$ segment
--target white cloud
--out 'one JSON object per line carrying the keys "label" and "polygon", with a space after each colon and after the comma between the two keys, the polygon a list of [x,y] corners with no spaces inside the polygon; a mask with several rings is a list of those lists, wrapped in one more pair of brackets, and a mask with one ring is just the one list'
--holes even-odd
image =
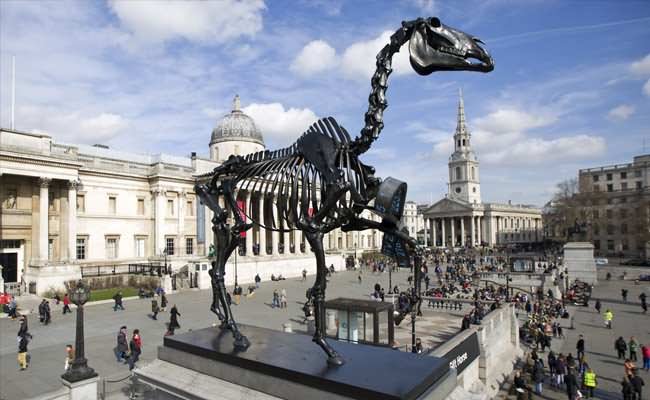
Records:
{"label": "white cloud", "polygon": [[535,115],[519,110],[506,108],[495,111],[484,117],[477,119],[475,123],[477,128],[497,132],[511,132],[522,131],[548,125],[556,121],[557,117],[550,115],[544,115],[540,113]]}
{"label": "white cloud", "polygon": [[423,12],[425,13],[432,14],[437,13],[438,9],[436,5],[436,0],[411,0],[411,4],[412,3]]}
{"label": "white cloud", "polygon": [[643,91],[645,95],[650,97],[650,79],[647,80],[643,87]]}
{"label": "white cloud", "polygon": [[44,133],[53,136],[56,142],[80,143],[85,144],[106,143],[122,134],[130,125],[129,121],[121,115],[104,112],[93,115],[89,113],[76,112],[62,113],[57,109],[48,107],[32,106],[26,106],[17,108],[17,120],[19,124],[18,128],[24,127],[30,131]]}
{"label": "white cloud", "polygon": [[314,40],[307,44],[295,58],[290,67],[292,71],[302,76],[309,76],[335,67],[338,63],[336,52],[336,50],[326,42],[321,40]]}
{"label": "white cloud", "polygon": [[611,109],[608,113],[608,119],[613,120],[625,120],[629,118],[635,111],[635,107],[627,104],[623,104]]}
{"label": "white cloud", "polygon": [[296,139],[300,133],[304,132],[310,125],[318,119],[315,113],[311,110],[307,108],[285,108],[281,103],[269,103],[263,104],[253,103],[242,109],[248,115],[253,118],[260,129],[265,139],[272,138],[284,143],[290,142]]}
{"label": "white cloud", "polygon": [[602,155],[606,149],[606,144],[604,138],[596,136],[586,135],[575,135],[548,140],[541,138],[531,138],[513,143],[507,148],[502,148],[494,149],[490,152],[486,152],[482,157],[483,160],[492,164],[509,165],[533,165],[541,163],[545,163],[561,161],[584,159]]}
{"label": "white cloud", "polygon": [[[370,40],[357,42],[351,45],[343,52],[341,64],[345,76],[351,79],[362,80],[369,79],[372,75],[376,68],[376,55],[384,46],[390,42],[390,36],[395,32],[389,31],[385,31],[379,36]],[[408,48],[403,46],[400,52],[394,55],[392,62],[393,74],[398,75],[413,73],[412,67],[410,65]]]}
{"label": "white cloud", "polygon": [[634,62],[630,65],[630,69],[633,73],[641,75],[650,75],[650,53],[643,58],[639,60]]}
{"label": "white cloud", "polygon": [[222,43],[228,40],[243,36],[253,36],[263,28],[262,11],[266,8],[263,0],[238,1],[232,0],[190,1],[163,1],[149,0],[127,1],[110,0],[109,4],[111,9],[121,21],[122,25],[133,33],[137,39],[147,42],[163,42],[170,39],[181,38],[191,41],[210,42]]}
{"label": "white cloud", "polygon": [[380,160],[391,160],[396,158],[397,156],[396,150],[393,148],[373,147],[366,153],[368,156],[373,157]]}

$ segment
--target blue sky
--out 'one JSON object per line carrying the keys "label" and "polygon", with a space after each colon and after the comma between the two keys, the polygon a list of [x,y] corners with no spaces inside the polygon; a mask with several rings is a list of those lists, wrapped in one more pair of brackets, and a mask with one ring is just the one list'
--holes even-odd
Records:
{"label": "blue sky", "polygon": [[0,1],[0,123],[9,127],[11,54],[16,56],[17,88],[16,129],[49,133],[60,143],[103,143],[120,150],[187,155],[193,151],[207,155],[210,132],[219,118],[230,110],[234,93],[241,95],[243,108],[260,124],[268,149],[290,144],[315,118],[332,115],[354,135],[363,125],[375,55],[402,20],[436,15],[446,24],[482,38],[496,62],[494,73],[446,72],[420,77],[407,66],[405,49],[396,57],[388,91],[388,103],[383,134],[363,160],[377,166],[378,176],[392,176],[409,182],[409,197],[421,203],[439,199],[446,192],[447,162],[452,146],[458,89],[463,88],[469,127],[480,163],[483,200],[543,205],[551,196],[556,182],[576,176],[579,168],[626,162],[643,152],[644,137],[650,150],[650,1],[465,0],[461,1],[339,1],[316,0],[167,2],[147,1]]}

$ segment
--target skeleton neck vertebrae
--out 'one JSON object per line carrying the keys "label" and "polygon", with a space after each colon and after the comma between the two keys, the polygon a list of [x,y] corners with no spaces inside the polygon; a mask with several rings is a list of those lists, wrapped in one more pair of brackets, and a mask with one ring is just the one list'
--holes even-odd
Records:
{"label": "skeleton neck vertebrae", "polygon": [[371,85],[372,89],[369,98],[369,104],[367,112],[365,114],[365,125],[361,132],[360,136],[356,138],[350,146],[356,154],[361,154],[367,151],[375,140],[378,138],[383,128],[383,113],[388,105],[386,100],[387,80],[392,71],[392,58],[409,39],[413,28],[413,23],[403,23],[402,27],[395,32],[391,37],[390,42],[377,55],[376,60],[376,69],[371,79]]}

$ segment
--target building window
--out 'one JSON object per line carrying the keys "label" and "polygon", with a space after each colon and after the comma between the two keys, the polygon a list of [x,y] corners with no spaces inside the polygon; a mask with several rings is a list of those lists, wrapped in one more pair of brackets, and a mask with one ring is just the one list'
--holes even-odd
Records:
{"label": "building window", "polygon": [[627,198],[625,197],[620,197],[619,201],[621,204],[626,203],[627,203]]}
{"label": "building window", "polygon": [[598,182],[599,180],[599,175],[593,175],[592,178],[593,182]]}
{"label": "building window", "polygon": [[640,170],[635,170],[635,177],[641,177],[642,175],[642,171]]}
{"label": "building window", "polygon": [[116,214],[116,197],[114,196],[109,196],[108,201],[108,209],[110,214]]}
{"label": "building window", "polygon": [[456,174],[456,178],[457,180],[461,180],[462,178],[461,168],[460,167],[456,167],[455,170]]}
{"label": "building window", "polygon": [[610,224],[611,225],[607,225],[607,234],[609,235],[613,235],[614,233],[614,226]]}
{"label": "building window", "polygon": [[596,225],[593,225],[593,231],[594,235],[599,235],[600,233],[600,226],[598,224],[594,224]]}
{"label": "building window", "polygon": [[54,239],[48,239],[48,260],[53,260],[54,256]]}
{"label": "building window", "polygon": [[166,254],[170,256],[173,255],[174,255],[174,238],[166,238]]}
{"label": "building window", "polygon": [[77,205],[76,203],[77,211],[78,213],[82,213],[85,212],[85,195],[81,194],[78,194],[77,197]]}
{"label": "building window", "polygon": [[599,185],[593,185],[593,192],[599,192],[600,190],[600,189]]}
{"label": "building window", "polygon": [[455,190],[456,193],[461,193],[461,189],[460,187],[456,187]]}
{"label": "building window", "polygon": [[625,209],[621,209],[620,211],[620,215],[621,219],[623,219],[627,218],[627,210]]}
{"label": "building window", "polygon": [[629,250],[629,244],[627,240],[628,239],[623,239],[622,242],[622,250],[625,251]]}
{"label": "building window", "polygon": [[139,258],[142,258],[146,256],[145,249],[146,249],[145,244],[145,238],[141,237],[136,237],[135,240],[135,256]]}
{"label": "building window", "polygon": [[607,242],[607,246],[608,250],[613,251],[614,249],[614,241],[612,240],[608,240]]}
{"label": "building window", "polygon": [[627,179],[627,172],[621,172],[620,174],[620,178],[623,179]]}
{"label": "building window", "polygon": [[613,217],[613,210],[609,209],[607,210],[606,211],[606,216],[609,220],[610,219]]}
{"label": "building window", "polygon": [[466,145],[466,141],[464,138],[462,141],[462,145],[465,146]]}
{"label": "building window", "polygon": [[613,177],[612,173],[607,173],[606,175],[607,181],[611,181],[613,178]]}
{"label": "building window", "polygon": [[191,217],[194,216],[194,208],[193,204],[194,204],[193,200],[188,200],[186,204],[186,215]]}
{"label": "building window", "polygon": [[607,192],[613,192],[613,184],[607,184]]}
{"label": "building window", "polygon": [[173,199],[168,199],[167,202],[167,215],[170,216],[174,216],[174,203]]}
{"label": "building window", "polygon": [[475,177],[475,168],[473,167],[471,167],[471,176],[472,180],[473,180],[477,179]]}
{"label": "building window", "polygon": [[137,201],[137,215],[144,215],[145,213],[145,200],[142,198],[138,198]]}
{"label": "building window", "polygon": [[636,181],[636,189],[641,189],[642,187],[642,181]]}
{"label": "building window", "polygon": [[600,250],[600,240],[594,240],[594,248],[598,250]]}
{"label": "building window", "polygon": [[48,206],[50,211],[56,211],[55,208],[55,197],[54,188],[52,188],[51,185],[48,194]]}
{"label": "building window", "polygon": [[593,209],[593,217],[594,219],[598,219],[599,217],[599,210],[595,209],[594,211]]}
{"label": "building window", "polygon": [[76,240],[76,259],[79,260],[85,260],[86,258],[86,238],[80,237],[79,236]]}
{"label": "building window", "polygon": [[192,255],[194,252],[194,242],[193,238],[186,238],[186,254],[188,255]]}
{"label": "building window", "polygon": [[106,238],[106,255],[107,259],[116,259],[118,256],[118,238],[114,237],[108,237],[110,238]]}
{"label": "building window", "polygon": [[458,143],[458,147],[461,147],[461,141],[459,138]]}
{"label": "building window", "polygon": [[621,223],[621,232],[622,234],[626,234],[628,233],[628,229],[627,224],[623,223],[622,225]]}
{"label": "building window", "polygon": [[626,190],[628,189],[628,185],[627,182],[622,182],[621,185],[621,190]]}

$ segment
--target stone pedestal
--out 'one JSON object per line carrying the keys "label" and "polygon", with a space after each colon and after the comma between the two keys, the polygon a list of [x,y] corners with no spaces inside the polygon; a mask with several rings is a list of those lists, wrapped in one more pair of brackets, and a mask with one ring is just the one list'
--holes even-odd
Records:
{"label": "stone pedestal", "polygon": [[99,377],[95,377],[91,378],[80,381],[74,382],[69,382],[65,379],[61,379],[61,381],[65,387],[69,389],[69,400],[97,400],[97,382],[99,381]]}
{"label": "stone pedestal", "polygon": [[452,391],[456,381],[455,373],[445,359],[419,354],[406,353],[380,347],[340,342],[330,338],[330,343],[346,359],[346,364],[338,367],[328,367],[323,351],[311,341],[311,336],[293,333],[286,333],[240,324],[240,328],[252,343],[246,351],[235,350],[230,332],[213,328],[202,329],[179,335],[165,337],[163,346],[159,348],[158,360],[133,372],[140,381],[156,388],[159,398],[201,400],[214,398],[215,393],[221,393],[223,398],[272,399],[298,400],[309,399],[349,400],[356,399],[399,400],[442,400]]}
{"label": "stone pedestal", "polygon": [[597,283],[597,276],[596,265],[594,259],[594,245],[588,242],[570,242],[564,245],[564,255],[563,259],[564,263],[564,267],[568,272],[569,285],[577,279],[583,282],[593,285]]}

